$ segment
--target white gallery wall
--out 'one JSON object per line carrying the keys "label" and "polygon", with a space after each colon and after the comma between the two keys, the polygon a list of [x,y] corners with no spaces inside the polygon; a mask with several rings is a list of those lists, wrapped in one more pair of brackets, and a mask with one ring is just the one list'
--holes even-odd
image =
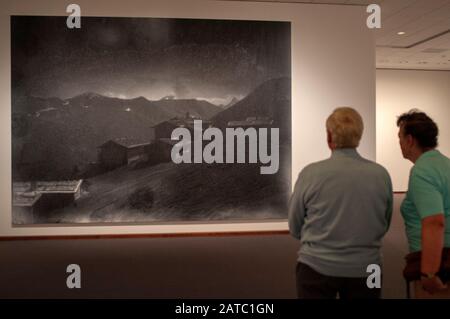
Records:
{"label": "white gallery wall", "polygon": [[[364,7],[283,3],[246,3],[231,1],[210,1],[192,0],[170,1],[146,1],[130,0],[126,2],[105,0],[78,0],[83,15],[92,16],[157,17],[291,21],[292,49],[292,174],[294,183],[299,172],[305,165],[328,157],[330,153],[326,145],[325,120],[336,106],[353,106],[360,112],[365,122],[365,132],[360,148],[361,155],[375,160],[375,45],[372,31],[366,27],[367,14]],[[103,234],[168,233],[264,230],[287,230],[287,222],[234,223],[163,225],[135,225],[55,226],[11,227],[11,123],[10,15],[66,15],[67,1],[35,1],[15,0],[0,2],[0,142],[1,149],[0,182],[0,236],[78,235]]]}
{"label": "white gallery wall", "polygon": [[377,161],[388,169],[392,178],[394,191],[402,192],[407,190],[409,173],[412,163],[406,160],[402,156],[398,141],[398,129],[396,125],[397,116],[414,108],[424,111],[438,124],[440,132],[438,149],[445,155],[450,156],[450,71],[391,70],[376,70],[376,89],[377,107],[376,124],[377,130],[376,155]]}

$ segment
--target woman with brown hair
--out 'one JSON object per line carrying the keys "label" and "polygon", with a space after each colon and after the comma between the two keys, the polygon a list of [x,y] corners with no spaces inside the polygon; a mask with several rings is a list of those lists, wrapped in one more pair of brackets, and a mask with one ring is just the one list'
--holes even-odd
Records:
{"label": "woman with brown hair", "polygon": [[401,212],[404,219],[411,254],[407,256],[407,265],[404,271],[405,279],[415,281],[415,298],[450,298],[450,289],[445,283],[450,280],[448,265],[450,259],[450,159],[439,152],[436,148],[438,144],[438,128],[435,122],[423,112],[413,110],[400,116],[397,121],[399,141],[403,157],[414,163],[410,173],[407,195],[401,205]]}

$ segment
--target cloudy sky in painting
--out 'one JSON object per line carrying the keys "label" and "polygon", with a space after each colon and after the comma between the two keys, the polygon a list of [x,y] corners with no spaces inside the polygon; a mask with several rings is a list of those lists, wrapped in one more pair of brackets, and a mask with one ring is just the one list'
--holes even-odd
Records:
{"label": "cloudy sky in painting", "polygon": [[290,75],[290,24],[285,22],[182,19],[81,17],[82,29],[67,29],[65,17],[37,17],[15,16],[11,18],[12,53],[12,81],[13,95],[22,95],[67,98],[86,92],[93,92],[113,97],[130,98],[141,96],[154,100],[169,96],[177,98],[203,98],[219,104],[234,97],[242,98],[258,85],[270,79]]}

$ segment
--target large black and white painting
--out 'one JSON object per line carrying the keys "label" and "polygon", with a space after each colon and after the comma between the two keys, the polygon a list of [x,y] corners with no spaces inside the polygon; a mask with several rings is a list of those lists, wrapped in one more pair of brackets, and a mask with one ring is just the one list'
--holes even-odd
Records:
{"label": "large black and white painting", "polygon": [[[81,29],[66,27],[66,17],[11,16],[12,127],[12,219],[14,225],[48,224],[149,223],[175,223],[189,221],[254,221],[287,218],[286,210],[291,184],[291,39],[290,22],[194,19],[81,17]],[[179,154],[182,158],[194,157],[194,136],[212,128],[224,133],[220,141],[228,152],[226,129],[254,129],[259,132],[265,129],[268,135],[257,135],[257,142],[246,136],[245,161],[221,161],[218,150],[214,150],[216,161],[174,161],[173,152],[178,140],[171,135],[179,127],[192,133],[192,143],[185,143]],[[280,157],[270,173],[262,174],[262,167],[268,167],[267,156],[276,152]],[[214,139],[201,141],[200,152]],[[257,152],[252,154],[252,144],[257,144]],[[278,129],[276,140],[272,140],[274,129]],[[260,152],[267,145],[265,157]],[[253,156],[256,161],[247,160]]]}

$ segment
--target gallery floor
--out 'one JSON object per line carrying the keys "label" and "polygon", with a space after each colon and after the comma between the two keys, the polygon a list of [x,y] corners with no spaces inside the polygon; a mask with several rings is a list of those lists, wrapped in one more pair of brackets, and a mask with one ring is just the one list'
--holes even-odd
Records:
{"label": "gallery floor", "polygon": [[[287,235],[266,236],[158,238],[75,240],[11,241],[0,241],[0,298],[295,298],[294,268],[298,243]],[[384,298],[405,298],[405,285],[401,275],[404,257],[407,252],[406,240],[399,208],[403,195],[396,195],[393,221],[389,232],[385,239],[383,250],[385,261],[383,294]],[[81,289],[68,289],[66,285],[66,266],[73,263],[81,266]]]}

